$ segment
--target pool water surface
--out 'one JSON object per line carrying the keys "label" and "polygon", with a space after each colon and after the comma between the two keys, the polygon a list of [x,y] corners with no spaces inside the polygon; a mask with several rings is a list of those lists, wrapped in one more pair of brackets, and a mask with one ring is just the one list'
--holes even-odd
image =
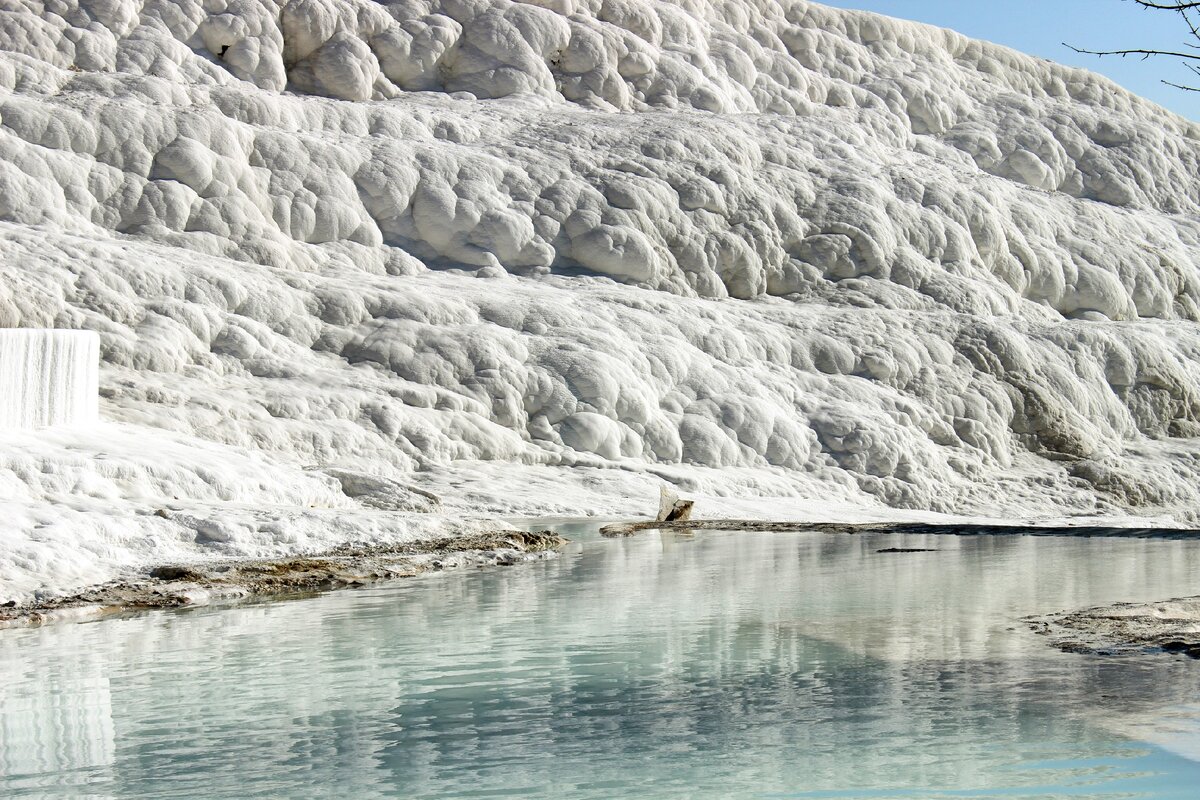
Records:
{"label": "pool water surface", "polygon": [[[1158,653],[1117,658],[1059,653],[1020,621],[1027,615],[1108,603],[1200,594],[1200,541],[1056,537],[704,532],[643,534],[630,539],[602,540],[585,524],[564,529],[574,540],[559,558],[511,567],[452,572],[305,598],[0,631],[0,797],[269,798],[281,797],[524,798],[1196,798],[1200,788],[1200,661]],[[892,548],[930,548],[931,552],[877,552]]]}

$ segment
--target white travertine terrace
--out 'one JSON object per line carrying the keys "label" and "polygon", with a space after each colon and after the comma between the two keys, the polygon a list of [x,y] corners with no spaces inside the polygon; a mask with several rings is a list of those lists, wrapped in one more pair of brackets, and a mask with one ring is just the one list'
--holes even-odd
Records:
{"label": "white travertine terrace", "polygon": [[[685,491],[744,498],[820,498],[855,507],[1019,516],[1137,513],[1194,521],[1200,502],[1200,128],[1095,76],[932,27],[795,0],[136,0],[21,0],[0,8],[0,326],[84,328],[100,332],[103,416],[120,424],[101,460],[82,458],[80,444],[29,442],[0,451],[0,493],[38,519],[48,496],[84,487],[105,510],[89,536],[131,543],[96,563],[147,559],[120,514],[155,499],[357,508],[322,468],[354,471],[439,492],[446,506],[512,513],[631,513],[633,490],[648,508],[664,478]],[[300,537],[246,522],[180,552],[277,553],[357,535],[352,528]],[[3,582],[95,574],[52,558],[45,536]]]}
{"label": "white travertine terrace", "polygon": [[0,428],[38,428],[63,425],[92,425],[98,421],[99,337],[92,331],[0,329]]}

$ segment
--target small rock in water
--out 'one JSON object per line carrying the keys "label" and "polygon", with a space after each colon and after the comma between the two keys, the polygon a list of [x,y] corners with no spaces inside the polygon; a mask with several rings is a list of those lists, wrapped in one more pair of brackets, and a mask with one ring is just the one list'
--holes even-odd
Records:
{"label": "small rock in water", "polygon": [[673,491],[663,487],[660,491],[660,507],[656,521],[663,522],[685,521],[690,520],[694,504],[693,500],[683,500]]}

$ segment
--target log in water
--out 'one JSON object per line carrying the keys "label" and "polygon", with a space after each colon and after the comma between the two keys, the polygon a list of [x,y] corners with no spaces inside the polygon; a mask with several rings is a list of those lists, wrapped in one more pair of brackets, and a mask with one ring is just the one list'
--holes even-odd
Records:
{"label": "log in water", "polygon": [[98,379],[99,339],[96,333],[88,331],[33,329],[0,329],[0,428],[36,428],[59,425],[80,425],[94,423],[98,418]]}

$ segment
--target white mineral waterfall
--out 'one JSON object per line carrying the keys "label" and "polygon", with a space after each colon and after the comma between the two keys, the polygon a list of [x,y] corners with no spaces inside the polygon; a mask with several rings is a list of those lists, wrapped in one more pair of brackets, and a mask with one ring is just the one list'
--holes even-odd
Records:
{"label": "white mineral waterfall", "polygon": [[98,386],[99,336],[89,331],[31,329],[0,329],[0,428],[36,428],[58,425],[76,425],[94,423],[98,418]]}

